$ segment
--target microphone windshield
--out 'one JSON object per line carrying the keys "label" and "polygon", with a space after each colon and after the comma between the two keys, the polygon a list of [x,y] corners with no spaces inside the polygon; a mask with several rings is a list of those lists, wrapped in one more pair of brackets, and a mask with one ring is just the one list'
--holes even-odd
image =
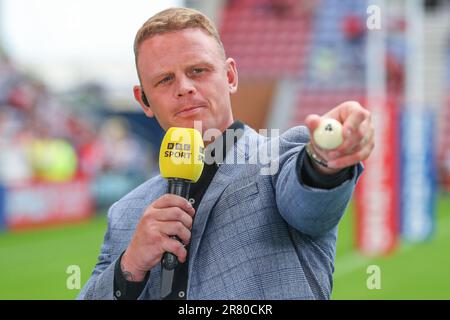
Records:
{"label": "microphone windshield", "polygon": [[167,131],[163,139],[161,146],[159,158],[159,164],[161,176],[165,178],[174,178],[185,179],[195,183],[201,176],[204,164],[204,146],[202,136],[198,130],[191,128],[170,127]]}

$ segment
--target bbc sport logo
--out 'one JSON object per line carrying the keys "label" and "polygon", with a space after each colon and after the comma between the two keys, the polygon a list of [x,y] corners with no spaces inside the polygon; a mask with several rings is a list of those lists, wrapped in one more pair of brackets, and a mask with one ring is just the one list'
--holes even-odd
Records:
{"label": "bbc sport logo", "polygon": [[167,148],[169,150],[174,150],[172,149],[179,150],[190,151],[191,149],[191,148],[190,144],[172,143],[168,143]]}

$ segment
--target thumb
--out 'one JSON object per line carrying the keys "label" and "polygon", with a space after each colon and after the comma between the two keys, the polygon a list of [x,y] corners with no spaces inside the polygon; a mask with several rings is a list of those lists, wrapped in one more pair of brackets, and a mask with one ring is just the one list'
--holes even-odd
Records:
{"label": "thumb", "polygon": [[310,135],[313,135],[312,134],[317,127],[318,127],[320,123],[322,118],[319,116],[315,114],[310,114],[312,115],[308,115],[305,119],[305,124],[308,128],[310,132]]}

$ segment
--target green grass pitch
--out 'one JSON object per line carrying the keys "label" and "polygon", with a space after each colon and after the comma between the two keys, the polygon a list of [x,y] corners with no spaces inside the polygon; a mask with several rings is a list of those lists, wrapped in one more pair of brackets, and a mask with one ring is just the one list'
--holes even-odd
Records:
{"label": "green grass pitch", "polygon": [[[439,196],[437,229],[434,238],[427,243],[413,244],[402,243],[390,257],[376,258],[364,257],[355,252],[353,244],[354,238],[352,207],[349,208],[340,224],[334,278],[334,285],[332,299],[450,299],[450,196]],[[0,233],[0,299],[73,299],[79,294],[79,289],[68,289],[66,283],[70,274],[65,273],[69,265],[78,265],[81,271],[81,286],[86,282],[96,261],[106,226],[106,215],[99,215],[90,221],[68,226],[62,226],[31,231],[12,233]],[[380,289],[368,289],[366,284],[369,276],[366,269],[371,265],[377,265],[380,269]]]}

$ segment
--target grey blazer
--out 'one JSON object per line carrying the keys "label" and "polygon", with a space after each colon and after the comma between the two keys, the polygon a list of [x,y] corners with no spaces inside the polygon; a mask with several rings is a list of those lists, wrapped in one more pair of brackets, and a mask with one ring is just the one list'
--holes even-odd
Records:
{"label": "grey blazer", "polygon": [[[360,164],[353,168],[352,179],[331,190],[314,189],[303,184],[296,172],[296,161],[303,161],[303,147],[309,138],[307,129],[301,126],[292,128],[276,138],[268,139],[246,126],[242,137],[227,153],[226,162],[219,167],[198,208],[193,224],[189,262],[189,277],[186,299],[330,299],[337,232],[337,226],[352,195],[356,182],[362,171]],[[138,222],[146,207],[155,200],[167,192],[167,181],[160,176],[156,176],[143,184],[115,203],[110,209],[108,215],[108,225],[97,263],[90,278],[79,294],[78,299],[113,299],[114,265],[121,253],[127,248]],[[279,168],[273,175],[261,174],[262,165],[252,161],[257,155],[259,149],[269,141],[279,141],[279,156],[272,160],[272,165]],[[139,299],[160,299],[160,263],[152,269],[147,283]],[[241,164],[227,163],[233,160]]]}

